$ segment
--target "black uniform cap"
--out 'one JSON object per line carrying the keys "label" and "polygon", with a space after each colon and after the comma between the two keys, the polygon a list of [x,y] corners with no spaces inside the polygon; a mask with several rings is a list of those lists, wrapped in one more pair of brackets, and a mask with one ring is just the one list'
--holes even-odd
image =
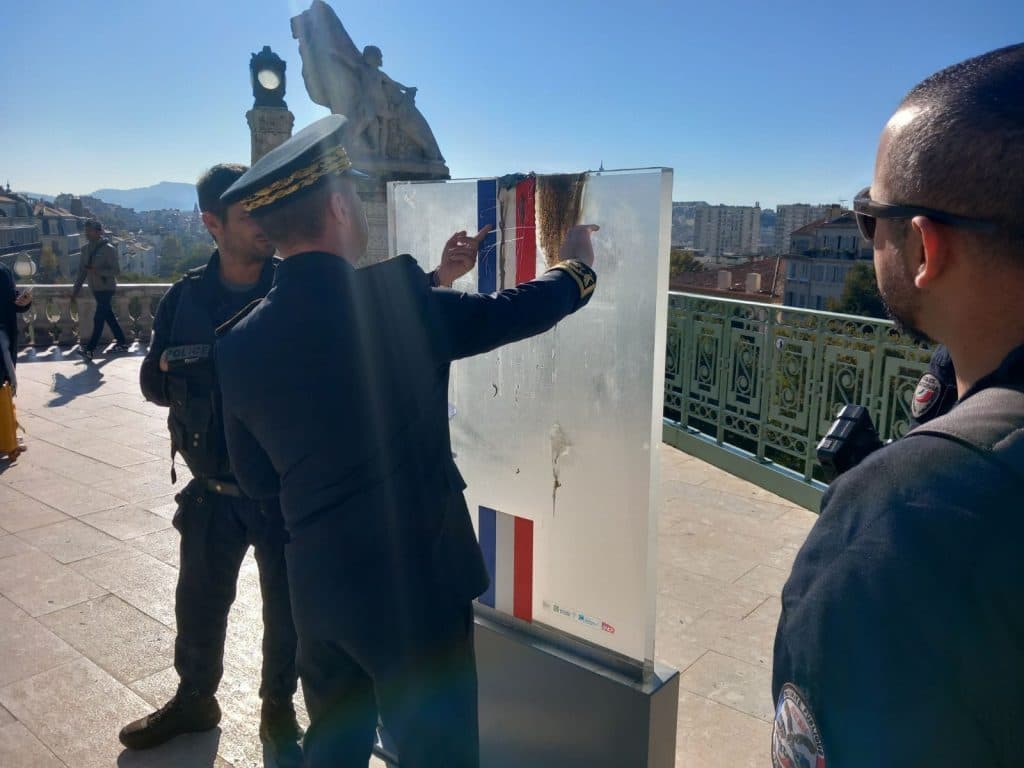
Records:
{"label": "black uniform cap", "polygon": [[220,196],[221,201],[227,206],[239,201],[250,212],[270,211],[299,193],[313,188],[331,175],[338,174],[365,178],[366,174],[354,169],[341,142],[347,119],[339,115],[330,115],[313,123],[261,158]]}

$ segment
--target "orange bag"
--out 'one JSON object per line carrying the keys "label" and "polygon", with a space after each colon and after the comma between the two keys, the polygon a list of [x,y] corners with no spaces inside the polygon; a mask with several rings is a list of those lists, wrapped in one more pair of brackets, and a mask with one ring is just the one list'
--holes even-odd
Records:
{"label": "orange bag", "polygon": [[18,443],[16,434],[18,427],[11,388],[9,382],[4,382],[0,389],[0,455],[6,454],[9,459],[15,459],[21,451]]}

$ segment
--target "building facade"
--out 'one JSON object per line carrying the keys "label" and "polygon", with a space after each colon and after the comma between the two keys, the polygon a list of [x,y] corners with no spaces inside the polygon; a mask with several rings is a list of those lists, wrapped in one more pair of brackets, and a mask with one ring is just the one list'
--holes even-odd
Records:
{"label": "building facade", "polygon": [[760,226],[761,210],[758,203],[753,206],[729,206],[723,205],[699,207],[695,210],[694,223],[694,249],[702,253],[705,259],[716,260],[725,255],[757,255],[760,238]]}
{"label": "building facade", "polygon": [[85,240],[79,229],[80,220],[67,210],[41,202],[35,204],[34,215],[40,226],[42,247],[51,249],[57,261],[57,277],[69,279],[77,273],[80,251]]}
{"label": "building facade", "polygon": [[823,205],[798,204],[777,205],[775,228],[775,252],[781,255],[788,255],[793,252],[791,248],[791,237],[793,233],[814,222],[824,219],[832,219],[838,217],[841,213],[841,207],[835,204]]}
{"label": "building facade", "polygon": [[872,243],[861,238],[853,212],[846,211],[837,217],[813,222],[792,233],[790,253],[786,258],[787,263],[783,302],[787,306],[828,311],[831,302],[839,300],[842,295],[848,271],[858,261],[873,260]]}

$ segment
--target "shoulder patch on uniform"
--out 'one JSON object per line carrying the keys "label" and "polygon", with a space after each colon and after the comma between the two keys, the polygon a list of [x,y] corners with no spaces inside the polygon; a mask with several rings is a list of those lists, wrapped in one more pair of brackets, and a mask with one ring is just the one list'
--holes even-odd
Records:
{"label": "shoulder patch on uniform", "polygon": [[915,390],[911,409],[913,418],[918,419],[925,415],[939,402],[942,386],[937,377],[930,373],[925,373],[919,381]]}
{"label": "shoulder patch on uniform", "polygon": [[812,713],[800,689],[788,682],[782,689],[776,710],[772,736],[772,768],[826,768],[825,754],[821,737]]}

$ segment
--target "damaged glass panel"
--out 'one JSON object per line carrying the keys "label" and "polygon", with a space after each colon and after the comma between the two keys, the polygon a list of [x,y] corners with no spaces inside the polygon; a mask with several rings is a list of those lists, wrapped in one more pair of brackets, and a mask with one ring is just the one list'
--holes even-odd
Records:
{"label": "damaged glass panel", "polygon": [[667,295],[671,170],[658,169],[569,176],[389,184],[391,254],[411,252],[426,270],[437,265],[444,243],[455,230],[475,232],[482,223],[494,222],[498,229],[482,249],[477,268],[459,280],[455,288],[488,292],[512,286],[545,271],[566,226],[576,222],[601,225],[594,237],[598,285],[589,305],[546,334],[453,365],[449,409],[453,448],[468,485],[466,494],[494,583],[480,601],[524,622],[540,623],[641,662],[653,659],[658,470]]}

